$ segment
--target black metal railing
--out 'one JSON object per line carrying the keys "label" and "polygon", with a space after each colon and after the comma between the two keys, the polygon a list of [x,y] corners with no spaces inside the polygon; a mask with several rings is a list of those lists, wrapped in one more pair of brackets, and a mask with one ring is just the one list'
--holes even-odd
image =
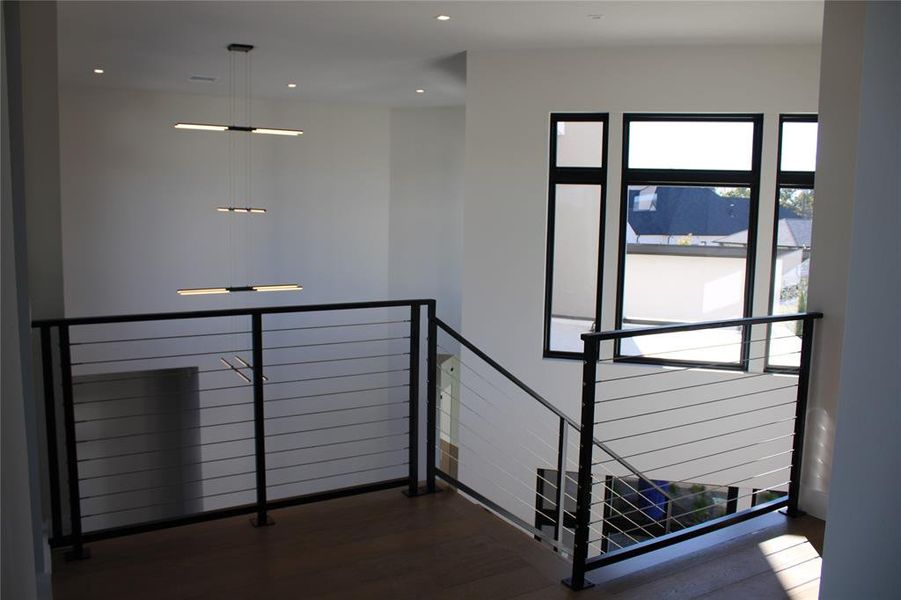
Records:
{"label": "black metal railing", "polygon": [[[590,586],[586,572],[683,541],[786,506],[791,516],[798,514],[798,500],[814,323],[820,313],[804,313],[583,334],[584,352],[576,511],[572,575],[565,583],[576,590]],[[793,372],[785,367],[773,373],[768,367],[778,355],[782,364],[798,364]],[[802,335],[779,329],[785,323],[802,323]],[[632,343],[627,356],[622,355],[625,339]],[[673,357],[681,358],[686,366],[673,366]],[[692,366],[702,352],[703,367]],[[603,350],[611,354],[617,348],[617,356],[602,357]],[[668,367],[648,365],[657,361]]]}
{"label": "black metal railing", "polygon": [[252,514],[256,526],[271,524],[270,510],[399,486],[411,497],[434,491],[436,476],[572,561],[572,576],[564,582],[575,590],[590,587],[587,572],[785,507],[796,516],[814,322],[823,315],[810,313],[621,330],[584,334],[580,420],[576,420],[438,317],[434,300],[405,300],[37,321],[43,367],[52,546],[72,546],[71,557],[85,557],[85,542],[238,514]]}
{"label": "black metal railing", "polygon": [[[422,356],[421,320],[434,340],[435,304],[434,300],[404,300],[35,321],[42,359],[52,546],[71,546],[70,558],[84,558],[89,541],[240,514],[252,514],[255,526],[270,525],[272,509],[404,485],[409,496],[434,490],[434,460],[426,461],[424,490],[420,490],[419,436],[433,447],[435,356],[430,349]],[[419,420],[421,402],[425,402],[426,425]],[[419,385],[423,367],[428,385]]]}

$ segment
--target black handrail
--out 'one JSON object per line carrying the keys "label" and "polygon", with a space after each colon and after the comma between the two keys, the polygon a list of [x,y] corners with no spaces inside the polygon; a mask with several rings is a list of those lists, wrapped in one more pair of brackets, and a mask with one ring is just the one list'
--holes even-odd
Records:
{"label": "black handrail", "polygon": [[115,323],[224,317],[235,316],[249,316],[255,314],[270,314],[377,308],[416,306],[426,306],[436,301],[428,299],[407,299],[403,300],[394,300],[281,306],[189,311],[147,313],[127,315],[42,319],[32,321],[32,328],[51,326],[104,324]]}
{"label": "black handrail", "polygon": [[437,324],[448,334],[490,366],[558,417],[577,430],[580,425],[552,404],[508,370],[502,366],[458,332],[439,318],[435,318]]}
{"label": "black handrail", "polygon": [[580,336],[583,341],[593,339],[600,341],[643,336],[740,326],[749,326],[791,321],[821,319],[824,314],[820,312],[806,312],[781,315],[773,315],[761,317],[752,317],[691,323],[676,325],[669,325],[631,329],[605,330],[607,331],[585,333]]}
{"label": "black handrail", "polygon": [[[571,426],[577,431],[581,431],[582,426],[568,416],[519,379],[455,330],[437,317],[435,320],[442,329],[485,362],[550,411],[562,421]],[[665,497],[670,498],[669,494],[620,455],[606,444],[597,438],[592,436],[593,445],[599,448],[635,476],[644,481]]]}

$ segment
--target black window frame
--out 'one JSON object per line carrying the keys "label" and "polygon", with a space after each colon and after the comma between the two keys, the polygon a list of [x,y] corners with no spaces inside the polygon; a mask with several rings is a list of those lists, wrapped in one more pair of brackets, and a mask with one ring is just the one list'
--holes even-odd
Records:
{"label": "black window frame", "polygon": [[[597,278],[594,324],[594,331],[600,331],[600,323],[604,272],[603,268],[608,184],[609,113],[550,113],[549,133],[548,208],[546,244],[545,287],[545,301],[543,336],[543,358],[582,359],[583,353],[551,349],[551,325],[553,298],[556,197],[556,186],[561,184],[590,185],[600,186],[600,197]],[[557,127],[559,122],[598,122],[603,124],[601,167],[557,167]]]}
{"label": "black window frame", "polygon": [[[770,281],[768,300],[768,314],[773,314],[776,285],[775,270],[778,248],[779,218],[781,190],[786,188],[793,189],[815,189],[815,171],[783,171],[782,166],[783,132],[785,123],[797,122],[808,123],[818,123],[818,114],[814,113],[779,114],[777,153],[776,160],[776,177],[775,204],[773,214],[773,235],[771,252]],[[799,374],[799,367],[770,364],[770,354],[772,331],[772,325],[767,326],[764,372],[786,374]]]}
{"label": "black window frame", "polygon": [[[760,113],[624,113],[622,139],[622,167],[619,235],[617,265],[617,282],[615,328],[622,329],[623,318],[626,251],[626,232],[628,221],[628,192],[630,186],[649,185],[736,187],[746,187],[750,189],[748,220],[748,228],[743,317],[752,317],[755,284],[759,207],[764,115]],[[651,169],[630,168],[628,163],[630,130],[631,123],[643,121],[696,122],[749,122],[753,124],[751,167],[749,171],[723,170]],[[751,328],[745,325],[742,330],[740,358],[737,362],[722,362],[659,358],[625,355],[621,354],[621,338],[615,341],[613,351],[613,361],[655,365],[713,368],[739,371],[747,370],[750,360],[750,343]]]}

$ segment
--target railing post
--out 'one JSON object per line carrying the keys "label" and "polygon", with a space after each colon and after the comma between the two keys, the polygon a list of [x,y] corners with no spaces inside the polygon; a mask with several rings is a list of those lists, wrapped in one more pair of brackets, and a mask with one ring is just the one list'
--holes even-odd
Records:
{"label": "railing post", "polygon": [[45,423],[46,427],[47,457],[51,512],[51,529],[52,537],[58,540],[62,537],[59,461],[58,446],[58,434],[56,422],[56,407],[53,372],[51,331],[49,326],[43,325],[40,329],[40,335],[44,400]]}
{"label": "railing post", "polygon": [[436,490],[435,472],[436,462],[437,399],[437,325],[436,300],[428,300],[427,305],[427,315],[428,319],[427,328],[428,333],[427,368],[427,397],[426,440],[426,491],[433,494]]}
{"label": "railing post", "polygon": [[78,471],[77,444],[74,409],[74,400],[72,376],[69,325],[61,325],[59,329],[60,365],[63,406],[64,427],[66,451],[70,528],[71,550],[64,556],[68,560],[79,560],[88,558],[90,554],[87,548],[83,547],[81,516],[79,475]]}
{"label": "railing post", "polygon": [[595,585],[585,579],[586,564],[588,555],[592,489],[592,466],[594,443],[594,422],[597,368],[599,352],[599,341],[595,338],[583,338],[584,352],[581,417],[579,449],[578,484],[576,510],[576,521],[572,573],[571,577],[563,580],[564,584],[576,591]]}
{"label": "railing post", "polygon": [[812,354],[814,325],[815,319],[807,316],[803,321],[803,328],[795,415],[794,426],[793,447],[788,498],[787,514],[791,517],[796,517],[805,514],[798,508],[799,501],[805,429],[807,414],[807,405]]}
{"label": "railing post", "polygon": [[419,453],[419,392],[420,332],[421,308],[419,304],[412,304],[410,316],[409,377],[409,434],[408,447],[409,477],[408,488],[404,493],[410,497],[419,495],[419,463],[418,459]]}
{"label": "railing post", "polygon": [[753,329],[751,325],[746,325],[741,327],[741,340],[740,361],[743,371],[750,371],[751,351],[751,342]]}
{"label": "railing post", "polygon": [[275,524],[268,516],[266,473],[264,405],[265,401],[263,371],[262,312],[253,312],[251,316],[252,322],[253,409],[254,425],[256,488],[257,504],[255,517],[250,520],[254,527],[261,527]]}
{"label": "railing post", "polygon": [[556,518],[554,530],[554,539],[557,544],[557,551],[560,552],[562,539],[563,529],[565,494],[566,454],[568,446],[567,435],[567,422],[561,417],[559,418],[557,469],[555,500]]}

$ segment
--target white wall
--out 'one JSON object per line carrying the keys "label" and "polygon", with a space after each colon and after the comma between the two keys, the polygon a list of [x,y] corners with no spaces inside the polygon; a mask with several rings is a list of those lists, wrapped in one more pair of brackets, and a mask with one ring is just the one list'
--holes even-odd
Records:
{"label": "white wall", "polygon": [[[579,364],[541,359],[547,188],[547,114],[557,111],[610,111],[611,119],[603,323],[612,327],[614,315],[622,118],[622,111],[732,111],[763,112],[768,125],[773,125],[781,112],[815,112],[817,107],[818,48],[809,46],[640,48],[592,50],[470,53],[468,67],[464,225],[463,302],[464,328],[480,333],[476,340],[508,362],[515,372],[536,374],[530,381],[574,415],[578,404]],[[763,180],[760,198],[762,216],[771,214],[776,190],[772,175]],[[764,164],[775,165],[775,126],[765,127]],[[759,255],[770,256],[771,228],[764,217],[759,227]],[[768,260],[762,260],[758,278],[768,279]],[[757,313],[765,314],[768,292],[763,294]]]}
{"label": "white wall", "polygon": [[23,78],[23,126],[29,133],[24,143],[27,207],[29,285],[33,318],[53,318],[63,316],[63,286],[60,209],[59,128],[59,105],[58,100],[56,2],[37,2],[22,4],[23,50],[23,71],[29,75]]}
{"label": "white wall", "polygon": [[395,298],[436,298],[439,316],[453,326],[459,326],[461,307],[463,157],[465,126],[465,113],[462,107],[419,109],[392,109],[391,114],[391,193],[389,238],[390,252],[390,295]]}
{"label": "white wall", "polygon": [[[684,47],[470,53],[468,62],[463,257],[463,333],[570,415],[578,417],[581,382],[580,362],[542,359],[542,342],[547,195],[548,114],[552,112],[578,111],[611,112],[602,325],[612,329],[615,310],[615,275],[618,238],[622,113],[626,111],[695,112],[761,112],[765,115],[763,164],[768,166],[761,181],[761,219],[758,238],[758,281],[769,281],[775,182],[777,121],[779,113],[817,111],[819,48],[814,46]],[[727,389],[735,394],[754,389],[750,384],[778,386],[779,378],[768,376],[746,382],[737,382]],[[658,406],[671,406],[699,396],[690,392],[649,397]],[[683,373],[678,385],[712,381],[725,376],[710,373]],[[648,376],[646,383],[608,388],[611,395],[623,388],[636,392],[665,385]],[[765,285],[755,295],[755,314],[766,314],[770,293]],[[602,380],[625,373],[626,367],[613,366],[601,369]],[[773,404],[785,392],[776,392],[764,402]],[[616,415],[605,406],[603,416]],[[617,425],[604,436],[615,436]]]}
{"label": "white wall", "polygon": [[[25,74],[22,83],[22,128],[28,132],[23,141],[26,240],[28,268],[28,291],[31,317],[35,319],[61,317],[64,313],[59,154],[59,116],[57,30],[57,2],[31,2],[21,4],[22,48],[22,67]],[[36,425],[44,422],[43,403],[34,403],[34,416],[37,433],[36,451],[40,457],[39,468],[44,472],[47,464],[44,428]],[[33,381],[35,398],[43,398],[43,378],[40,369],[35,369]],[[51,566],[49,546],[42,540],[46,548],[44,564],[48,589]],[[45,484],[42,495],[45,517],[49,512],[49,488]],[[40,365],[40,347],[34,342],[32,361]],[[49,531],[49,519],[44,519],[45,527]]]}
{"label": "white wall", "polygon": [[22,59],[20,41],[20,14],[18,2],[2,6],[2,122],[0,126],[2,145],[2,196],[0,240],[2,244],[2,298],[0,302],[2,317],[2,391],[0,395],[0,434],[2,465],[0,469],[0,529],[1,595],[5,598],[50,598],[49,568],[41,526],[35,405],[31,385],[31,346],[28,333],[29,323],[26,225],[25,220],[25,172],[22,127]]}
{"label": "white wall", "polygon": [[802,494],[807,511],[825,519],[827,510],[843,348],[851,250],[851,224],[855,199],[854,188],[857,160],[854,149],[858,130],[865,5],[857,2],[830,2],[824,16],[822,59],[823,70],[820,83],[819,127],[817,157],[816,203],[809,277],[808,310],[824,312],[824,318],[817,326],[815,341],[815,368],[812,374],[808,447],[814,450],[806,455]]}
{"label": "white wall", "polygon": [[[11,190],[8,175],[8,137],[4,135],[3,195],[2,218],[3,259],[2,312],[4,333],[2,337],[3,370],[2,403],[2,508],[2,566],[3,595],[18,598],[35,598],[36,586],[35,541],[32,535],[31,525],[33,506],[29,489],[29,473],[25,403],[25,390],[20,349],[20,327],[19,297],[16,276],[16,251],[14,239]],[[4,100],[4,130],[7,131],[6,105]]]}
{"label": "white wall", "polygon": [[[268,304],[301,304],[409,297],[438,297],[441,316],[459,324],[460,300],[463,108],[409,110],[286,102],[254,102],[254,124],[305,129],[302,138],[288,138],[174,130],[173,122],[227,122],[227,102],[223,98],[116,90],[63,89],[61,103],[62,189],[67,316],[201,309]],[[295,366],[268,366],[267,415],[277,416],[375,404],[357,411],[277,419],[267,424],[267,448],[274,450],[403,431],[403,419],[332,431],[329,426],[404,415],[406,360],[403,356],[331,363],[321,359],[405,351],[405,340],[271,350],[264,361]],[[404,475],[403,466],[331,479],[330,474],[399,462],[403,451],[283,470],[279,467],[347,453],[389,450],[405,443],[403,436],[368,443],[272,455],[269,482],[272,499]],[[220,366],[217,353],[205,355],[76,366],[76,375],[185,367],[200,369],[197,404],[206,407],[249,400],[249,388]],[[75,362],[127,357],[184,354],[250,346],[246,335],[75,347]],[[191,321],[75,328],[72,340],[144,337],[165,330],[174,334],[247,330],[246,318],[199,323]],[[253,139],[252,206],[268,208],[267,215],[225,215],[214,210],[229,198],[229,143],[244,143]],[[102,495],[112,489],[133,487],[135,482],[109,477],[90,490],[97,495],[85,504],[87,530],[159,516],[140,511],[116,512],[109,521],[102,512],[147,503],[140,494]],[[304,344],[407,335],[406,325],[266,333],[266,345]],[[305,286],[304,292],[195,297],[178,297],[176,288],[296,280]],[[408,318],[408,312],[394,310],[266,317],[264,328]],[[199,416],[206,442],[227,435],[250,438],[249,424],[218,425],[249,418],[249,404],[205,411]],[[248,459],[223,460],[250,452],[247,443],[204,447],[204,478],[249,470]],[[203,485],[203,494],[253,487],[252,475],[214,480],[218,488]],[[253,492],[218,495],[202,504],[203,510],[252,501]],[[122,470],[122,464],[94,461],[92,476]],[[102,405],[81,407],[80,418],[103,418]],[[81,450],[91,456],[115,451],[92,443]],[[115,402],[110,410],[140,412],[142,407]],[[140,423],[114,422],[123,432],[139,431]],[[385,387],[389,390],[334,395],[336,391]],[[234,187],[245,190],[245,169],[239,169]],[[281,433],[310,428],[327,427],[304,436]],[[124,394],[104,388],[99,395],[116,398]],[[371,373],[344,380],[333,375]],[[303,477],[306,484],[279,486]],[[197,495],[201,484],[193,484],[187,493]],[[128,437],[122,443],[130,446],[142,440]],[[300,395],[286,403],[277,399]]]}
{"label": "white wall", "polygon": [[[870,2],[864,5],[826,5],[824,53],[855,43],[862,57],[859,85],[859,112],[840,113],[850,124],[841,131],[856,134],[843,139],[845,150],[856,164],[856,174],[848,183],[853,185],[853,217],[847,225],[850,252],[834,454],[825,543],[821,597],[825,599],[857,597],[886,598],[897,597],[898,540],[901,528],[895,518],[901,486],[897,480],[901,469],[901,448],[897,436],[901,423],[901,388],[897,371],[901,361],[901,319],[896,312],[901,291],[901,247],[896,232],[901,219],[901,193],[898,170],[901,159],[901,76],[897,64],[901,51],[901,6],[897,3]],[[843,62],[831,63],[824,60],[824,77],[837,78]],[[842,32],[842,22],[857,22],[865,14],[863,34],[855,28],[847,35]],[[829,124],[839,119],[838,105],[828,107]]]}
{"label": "white wall", "polygon": [[[61,94],[61,174],[66,316],[202,309],[253,305],[383,299],[388,296],[389,148],[389,113],[388,109],[278,101],[254,101],[254,124],[275,127],[298,127],[306,130],[302,138],[252,135],[252,205],[270,209],[267,215],[238,215],[218,213],[214,208],[227,203],[229,191],[229,143],[245,144],[250,135],[176,130],[172,126],[176,121],[221,122],[227,119],[227,98],[128,91],[62,89]],[[251,282],[301,282],[304,292],[195,297],[179,297],[177,288],[247,284]],[[237,170],[240,185],[245,169]]]}

